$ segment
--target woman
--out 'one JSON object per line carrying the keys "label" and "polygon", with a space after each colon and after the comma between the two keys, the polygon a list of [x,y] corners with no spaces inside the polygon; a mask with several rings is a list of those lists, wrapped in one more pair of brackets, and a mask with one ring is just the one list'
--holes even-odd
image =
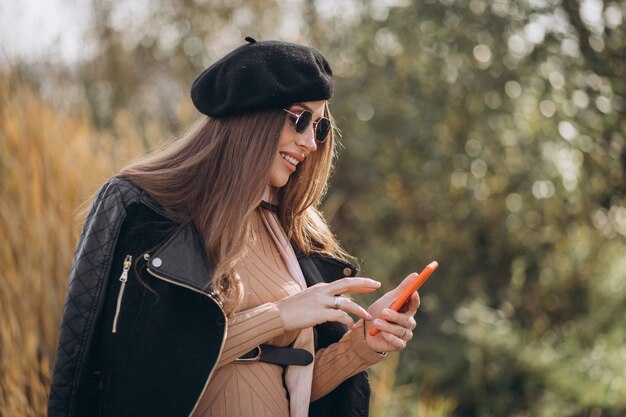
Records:
{"label": "woman", "polygon": [[[409,279],[365,310],[342,294],[375,291],[381,284],[368,278],[354,277],[356,270],[333,236],[317,207],[326,188],[336,144],[327,102],[333,90],[332,70],[323,56],[312,48],[281,42],[259,42],[247,37],[247,42],[201,73],[192,86],[193,103],[206,116],[188,135],[128,167],[102,187],[94,201],[76,251],[62,324],[49,404],[49,416],[332,416],[367,416],[369,391],[365,369],[383,358],[386,352],[401,350],[412,337],[419,300],[416,292],[400,313],[386,309]],[[367,333],[372,326],[382,330],[376,337]],[[361,318],[356,324],[347,312]]]}

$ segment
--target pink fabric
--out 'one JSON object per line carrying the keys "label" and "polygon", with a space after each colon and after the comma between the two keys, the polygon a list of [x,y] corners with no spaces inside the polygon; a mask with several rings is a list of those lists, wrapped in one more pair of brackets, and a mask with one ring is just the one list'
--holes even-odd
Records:
{"label": "pink fabric", "polygon": [[[314,361],[306,366],[288,366],[286,372],[285,379],[290,398],[290,417],[307,417],[311,394],[312,381],[314,366]],[[285,263],[289,272],[300,285],[303,290],[307,288],[306,282],[292,247],[275,214],[268,210],[260,210],[263,221],[276,244]],[[307,349],[315,358],[313,328],[307,328],[301,330],[293,345],[294,348]]]}

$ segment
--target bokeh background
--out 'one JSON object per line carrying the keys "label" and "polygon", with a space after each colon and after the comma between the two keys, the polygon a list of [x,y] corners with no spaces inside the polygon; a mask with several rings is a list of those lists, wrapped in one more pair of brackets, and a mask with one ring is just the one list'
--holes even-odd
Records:
{"label": "bokeh background", "polygon": [[362,262],[362,274],[382,280],[386,289],[435,258],[441,266],[424,287],[415,338],[404,352],[393,355],[372,370],[372,416],[626,416],[626,0],[255,0],[52,0],[45,2],[0,0],[0,416],[44,416],[58,327],[72,254],[89,199],[103,181],[147,149],[177,135],[199,117],[187,96],[194,75],[243,41],[244,36],[299,42],[317,47],[330,59],[338,85],[331,104],[344,144],[323,208],[339,238]]}

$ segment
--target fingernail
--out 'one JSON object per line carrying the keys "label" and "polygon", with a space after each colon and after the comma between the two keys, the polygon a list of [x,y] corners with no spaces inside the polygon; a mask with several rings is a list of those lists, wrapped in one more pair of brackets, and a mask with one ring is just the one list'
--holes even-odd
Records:
{"label": "fingernail", "polygon": [[369,322],[369,320],[372,320],[372,316],[368,313],[366,314],[366,318]]}
{"label": "fingernail", "polygon": [[388,310],[384,310],[382,313],[382,316],[385,318],[391,318],[391,314]]}

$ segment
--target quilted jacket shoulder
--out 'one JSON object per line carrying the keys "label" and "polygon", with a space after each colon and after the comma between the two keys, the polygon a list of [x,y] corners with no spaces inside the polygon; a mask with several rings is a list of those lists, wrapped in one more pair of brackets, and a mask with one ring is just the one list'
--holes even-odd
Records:
{"label": "quilted jacket shoulder", "polygon": [[118,178],[113,178],[103,185],[98,192],[85,222],[74,256],[62,318],[48,406],[49,415],[71,415],[74,408],[80,374],[86,355],[86,351],[93,336],[94,322],[102,303],[102,294],[107,276],[110,270],[110,259],[122,224],[126,216],[126,209],[131,203],[140,202],[147,204],[155,211],[162,212],[153,200],[149,198],[145,192],[129,181]]}

